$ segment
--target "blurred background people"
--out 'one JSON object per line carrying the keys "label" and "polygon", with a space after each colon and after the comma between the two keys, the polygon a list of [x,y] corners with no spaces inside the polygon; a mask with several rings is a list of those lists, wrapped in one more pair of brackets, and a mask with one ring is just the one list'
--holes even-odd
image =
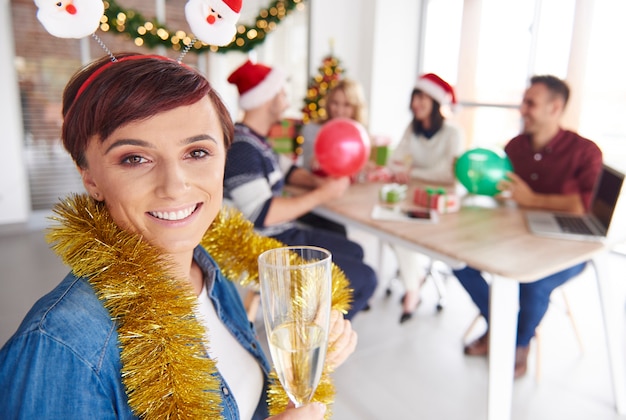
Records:
{"label": "blurred background people", "polygon": [[[266,139],[271,127],[281,120],[282,114],[289,105],[285,92],[286,74],[279,69],[247,61],[229,76],[228,81],[238,87],[239,105],[244,112],[242,121],[235,125],[235,137],[227,156],[224,183],[225,200],[240,210],[254,224],[257,231],[264,235],[273,237],[288,245],[313,245],[328,249],[333,254],[333,260],[344,272],[352,287],[354,301],[346,317],[350,319],[359,311],[368,307],[368,301],[376,289],[377,279],[373,270],[363,262],[364,252],[360,245],[335,232],[298,223],[297,219],[319,205],[342,195],[351,183],[348,177],[320,177],[303,168],[293,165],[285,175],[280,168],[276,154]],[[304,188],[307,192],[291,196],[285,195],[284,186],[288,184]]]}
{"label": "blurred background people", "polygon": [[[602,152],[594,142],[561,127],[561,120],[570,95],[569,85],[552,75],[532,76],[519,110],[524,121],[522,133],[510,141],[504,149],[512,164],[515,173],[508,173],[509,180],[501,182],[502,187],[518,205],[527,208],[543,209],[580,214],[588,211],[594,189],[602,168]],[[582,272],[587,263],[582,263],[534,282],[520,283],[517,341],[514,370],[514,377],[518,378],[526,374],[530,341],[549,307],[551,291]],[[489,321],[489,286],[479,270],[469,266],[454,273],[480,311],[485,320]],[[482,356],[489,353],[489,329],[482,336],[465,346],[464,354]]]}

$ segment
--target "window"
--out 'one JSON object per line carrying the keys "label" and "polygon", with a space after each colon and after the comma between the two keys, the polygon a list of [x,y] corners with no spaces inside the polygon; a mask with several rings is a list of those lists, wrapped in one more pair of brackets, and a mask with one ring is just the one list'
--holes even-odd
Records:
{"label": "window", "polygon": [[624,80],[626,73],[626,63],[618,46],[618,40],[626,39],[626,29],[623,24],[623,18],[626,14],[626,2],[606,0],[595,1],[589,46],[589,52],[586,62],[585,84],[581,93],[583,97],[580,116],[580,132],[597,142],[603,150],[604,157],[607,162],[618,167],[626,162],[626,149],[624,145],[626,138],[626,84]]}
{"label": "window", "polygon": [[503,147],[520,129],[519,104],[530,77],[535,74],[550,74],[567,79],[572,89],[572,94],[563,125],[595,141],[602,148],[606,160],[611,163],[626,161],[626,152],[621,144],[626,138],[626,84],[622,81],[626,70],[626,61],[621,59],[614,40],[626,38],[626,30],[621,22],[626,14],[626,2],[603,0],[588,2],[572,0],[544,0],[503,2],[499,0],[427,0],[423,47],[423,59],[419,67],[425,72],[435,72],[456,86],[461,108],[453,117],[465,130],[469,147]]}

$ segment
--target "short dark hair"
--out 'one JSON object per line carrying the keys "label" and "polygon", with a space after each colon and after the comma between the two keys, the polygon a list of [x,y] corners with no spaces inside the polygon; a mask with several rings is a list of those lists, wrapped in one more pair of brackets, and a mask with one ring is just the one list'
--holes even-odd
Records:
{"label": "short dark hair", "polygon": [[561,97],[564,103],[564,106],[567,105],[569,99],[570,93],[570,88],[566,82],[554,76],[550,75],[537,75],[532,77],[530,81],[531,85],[538,84],[542,84],[546,86],[551,93],[555,96]]}
{"label": "short dark hair", "polygon": [[[113,64],[108,56],[104,56],[78,71],[66,85],[63,95],[63,115],[62,138],[64,146],[79,167],[86,167],[85,151],[92,137],[97,135],[102,142],[117,129],[125,124],[146,119],[160,113],[184,106],[194,104],[207,95],[216,110],[220,121],[226,149],[230,146],[233,138],[233,123],[229,113],[219,96],[211,87],[207,79],[194,69],[176,61],[156,56],[151,56],[134,53],[115,54],[118,61]],[[132,59],[119,60],[119,58],[137,56]],[[101,72],[88,80],[97,71]]]}

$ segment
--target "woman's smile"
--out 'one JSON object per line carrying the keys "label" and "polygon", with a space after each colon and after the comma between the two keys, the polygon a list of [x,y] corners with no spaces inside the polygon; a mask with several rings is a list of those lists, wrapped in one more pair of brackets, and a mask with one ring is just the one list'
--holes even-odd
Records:
{"label": "woman's smile", "polygon": [[153,211],[147,212],[152,216],[158,219],[172,221],[178,221],[183,220],[187,218],[196,211],[196,210],[202,203],[196,203],[196,204],[187,208],[181,210],[159,211]]}

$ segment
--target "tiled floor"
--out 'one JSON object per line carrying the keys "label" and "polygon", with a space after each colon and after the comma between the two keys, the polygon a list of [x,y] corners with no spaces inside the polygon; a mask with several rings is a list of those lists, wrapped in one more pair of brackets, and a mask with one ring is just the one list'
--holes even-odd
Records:
{"label": "tiled floor", "polygon": [[[414,319],[399,326],[401,287],[397,282],[391,282],[392,296],[385,295],[386,283],[396,269],[392,253],[385,252],[387,272],[372,302],[370,311],[357,315],[352,324],[359,334],[359,344],[356,352],[335,374],[337,394],[333,418],[342,420],[431,419],[469,420],[486,418],[487,362],[485,358],[466,357],[462,353],[462,336],[477,312],[469,299],[453,277],[446,280],[447,306],[439,313],[436,309],[436,294],[432,282],[426,282],[423,291],[423,301]],[[587,272],[567,284],[567,289],[584,343],[584,353],[580,350],[558,294],[543,323],[542,378],[538,383],[535,378],[536,352],[531,353],[529,374],[515,383],[512,420],[549,420],[626,419],[615,412],[597,290],[594,278]],[[9,338],[32,303],[61,280],[67,270],[46,246],[41,229],[43,219],[38,217],[29,229],[0,228],[0,345]],[[622,279],[626,262],[624,255],[612,255],[610,259],[616,295],[625,296],[626,281]],[[377,242],[365,233],[350,231],[352,237],[366,245],[367,260],[374,265],[378,262]],[[618,316],[626,316],[622,310]]]}

